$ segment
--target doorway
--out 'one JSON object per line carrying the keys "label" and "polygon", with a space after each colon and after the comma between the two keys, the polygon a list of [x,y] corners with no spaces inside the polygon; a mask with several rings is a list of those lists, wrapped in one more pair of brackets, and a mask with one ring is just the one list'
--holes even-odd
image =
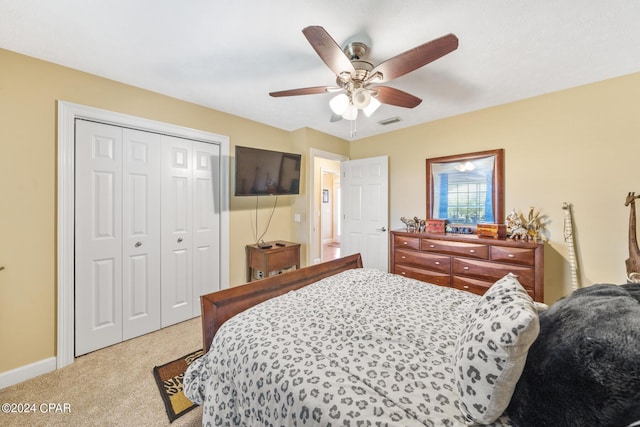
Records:
{"label": "doorway", "polygon": [[340,237],[341,233],[340,214],[341,193],[340,186],[340,162],[327,160],[323,164],[324,166],[321,171],[321,195],[320,208],[321,250],[321,259],[323,262],[333,260],[340,257]]}
{"label": "doorway", "polygon": [[[319,150],[311,148],[310,153],[310,182],[309,213],[310,211],[308,259],[312,265],[341,256],[340,247],[341,222],[339,217],[341,196],[340,177],[340,163],[349,159],[346,156],[334,153]],[[332,221],[325,220],[323,223],[332,222],[332,230],[336,227],[338,231],[332,231],[333,236],[330,241],[323,242],[322,231],[322,216],[323,206],[332,204],[322,202],[324,193],[329,198],[324,200],[333,201],[332,216]],[[323,183],[323,174],[331,176],[333,182],[330,187]],[[328,190],[326,194],[322,190]],[[335,186],[337,180],[338,187]]]}

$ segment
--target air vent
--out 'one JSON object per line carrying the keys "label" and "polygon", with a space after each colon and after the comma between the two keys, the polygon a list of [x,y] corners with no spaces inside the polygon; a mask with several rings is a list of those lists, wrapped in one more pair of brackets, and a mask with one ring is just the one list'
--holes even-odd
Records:
{"label": "air vent", "polygon": [[401,121],[402,120],[398,117],[393,117],[378,121],[378,124],[385,126],[388,125]]}

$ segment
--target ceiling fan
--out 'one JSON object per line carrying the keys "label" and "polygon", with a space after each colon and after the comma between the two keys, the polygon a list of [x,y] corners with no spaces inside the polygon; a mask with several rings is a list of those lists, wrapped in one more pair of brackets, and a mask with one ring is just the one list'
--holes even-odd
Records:
{"label": "ceiling fan", "polygon": [[341,92],[330,100],[330,106],[337,119],[355,120],[360,108],[369,117],[381,104],[385,104],[408,108],[414,108],[422,102],[420,98],[395,88],[378,85],[403,76],[457,49],[459,40],[455,35],[449,34],[425,43],[391,58],[375,66],[366,60],[369,48],[366,44],[358,42],[349,43],[343,50],[322,26],[307,26],[302,32],[321,59],[336,75],[336,86],[320,86],[271,92],[269,96],[278,97],[317,94],[329,92]]}

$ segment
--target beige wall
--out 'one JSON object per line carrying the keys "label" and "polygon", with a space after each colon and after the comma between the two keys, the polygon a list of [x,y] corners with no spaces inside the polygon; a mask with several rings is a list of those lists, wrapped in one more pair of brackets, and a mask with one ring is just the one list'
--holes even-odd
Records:
{"label": "beige wall", "polygon": [[[627,257],[628,208],[623,205],[627,191],[640,191],[640,176],[637,165],[640,152],[640,121],[636,120],[640,105],[640,74],[633,75],[465,115],[350,143],[309,129],[287,132],[251,121],[13,53],[0,49],[0,237],[0,266],[7,267],[0,274],[0,373],[56,355],[56,99],[230,136],[232,154],[235,144],[292,151],[303,154],[301,196],[281,196],[266,239],[288,239],[303,243],[303,265],[307,263],[309,188],[307,173],[311,148],[357,158],[390,155],[390,216],[393,228],[400,228],[399,216],[425,216],[424,158],[500,147],[506,150],[506,209],[536,207],[548,218],[545,278],[547,301],[552,302],[569,291],[567,252],[562,235],[562,201],[574,203],[577,240],[582,282],[624,282],[624,261]],[[244,282],[244,246],[254,240],[255,198],[230,198],[230,285]],[[263,198],[258,212],[259,226],[263,231],[272,205],[270,198]],[[302,223],[293,223],[293,213],[301,213]]]}
{"label": "beige wall", "polygon": [[[292,205],[304,215],[306,211],[305,164],[311,147],[317,147],[331,151],[348,152],[348,142],[317,132],[304,129],[291,133],[234,116],[0,49],[0,249],[0,265],[5,267],[0,275],[0,373],[55,356],[56,336],[56,149],[57,128],[56,101],[61,100],[229,136],[233,157],[235,144],[303,153],[301,196],[281,196],[264,240],[275,239],[301,241],[306,235],[300,230],[305,224],[292,226]],[[245,279],[245,245],[255,240],[255,197],[230,197],[230,286],[243,283]],[[275,198],[260,198],[258,214],[259,233],[264,232]],[[233,174],[233,160],[229,166]]]}
{"label": "beige wall", "polygon": [[628,191],[640,192],[640,73],[459,116],[351,143],[350,155],[354,159],[388,154],[390,159],[390,216],[392,228],[401,228],[400,216],[425,218],[425,158],[500,148],[505,148],[506,211],[517,210],[525,213],[533,205],[546,217],[545,278],[545,301],[552,302],[571,291],[571,283],[567,251],[563,233],[564,212],[561,207],[564,201],[574,204],[574,229],[581,282],[585,286],[598,282],[621,283],[625,281],[625,260],[628,256],[628,225],[629,209],[623,205]]}

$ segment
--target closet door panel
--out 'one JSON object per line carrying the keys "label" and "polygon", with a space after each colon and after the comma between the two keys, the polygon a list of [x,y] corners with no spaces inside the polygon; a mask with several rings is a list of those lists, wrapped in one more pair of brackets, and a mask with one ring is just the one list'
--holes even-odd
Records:
{"label": "closet door panel", "polygon": [[219,276],[220,248],[219,187],[213,177],[219,176],[219,169],[220,157],[219,146],[200,142],[193,142],[193,175],[194,185],[193,220],[193,316],[201,315],[200,296],[220,289]]}
{"label": "closet door panel", "polygon": [[76,199],[75,216],[76,220],[75,239],[75,352],[76,356],[122,341],[122,160],[122,132],[118,127],[78,120],[76,124],[76,182],[75,195]]}
{"label": "closet door panel", "polygon": [[162,154],[161,179],[162,191],[161,204],[162,208],[161,225],[161,323],[163,327],[177,323],[192,317],[193,305],[193,255],[192,251],[193,237],[192,223],[193,183],[192,172],[193,166],[192,141],[168,136],[162,136]]}
{"label": "closet door panel", "polygon": [[157,134],[128,129],[123,129],[123,243],[123,340],[142,335],[160,328],[160,181],[161,137]]}

